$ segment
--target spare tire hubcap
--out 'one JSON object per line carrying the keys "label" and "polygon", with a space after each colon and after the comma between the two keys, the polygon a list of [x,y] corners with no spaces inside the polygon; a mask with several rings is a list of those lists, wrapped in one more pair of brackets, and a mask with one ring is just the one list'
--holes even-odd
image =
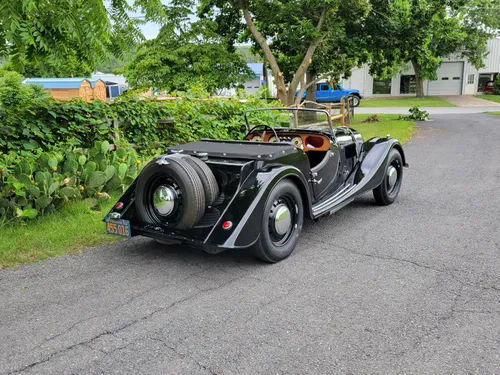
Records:
{"label": "spare tire hubcap", "polygon": [[169,216],[174,210],[175,204],[178,197],[176,192],[174,188],[170,186],[160,185],[155,191],[153,197],[153,201],[154,207],[160,215],[165,216]]}

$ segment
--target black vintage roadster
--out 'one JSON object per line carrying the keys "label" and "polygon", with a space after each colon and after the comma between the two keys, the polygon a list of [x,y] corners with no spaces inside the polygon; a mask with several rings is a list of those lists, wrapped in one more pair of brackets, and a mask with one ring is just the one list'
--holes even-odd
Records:
{"label": "black vintage roadster", "polygon": [[201,247],[207,252],[217,253],[227,249],[250,249],[259,258],[268,262],[278,262],[289,256],[296,246],[305,218],[314,219],[337,211],[365,192],[372,190],[377,204],[388,205],[394,202],[401,188],[404,169],[407,165],[401,144],[388,136],[383,138],[372,138],[364,142],[360,134],[348,127],[333,127],[329,113],[323,110],[291,108],[253,110],[245,115],[247,134],[242,140],[225,141],[208,139],[167,148],[164,154],[157,157],[147,165],[105,218],[107,233],[128,237],[140,235],[150,237],[164,244],[186,243]]}

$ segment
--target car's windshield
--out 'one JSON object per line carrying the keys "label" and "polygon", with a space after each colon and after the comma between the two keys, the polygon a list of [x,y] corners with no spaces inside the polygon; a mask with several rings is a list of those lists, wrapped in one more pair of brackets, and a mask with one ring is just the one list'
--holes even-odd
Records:
{"label": "car's windshield", "polygon": [[331,125],[331,120],[330,116],[326,110],[322,109],[296,108],[266,108],[264,109],[252,110],[245,113],[246,126],[250,129],[257,125],[268,125],[274,128],[295,128],[321,130],[331,132],[333,132]]}

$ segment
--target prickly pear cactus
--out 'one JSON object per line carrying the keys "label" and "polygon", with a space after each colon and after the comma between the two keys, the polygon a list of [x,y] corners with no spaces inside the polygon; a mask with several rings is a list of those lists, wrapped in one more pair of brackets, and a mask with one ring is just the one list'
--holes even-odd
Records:
{"label": "prickly pear cactus", "polygon": [[122,193],[137,175],[140,168],[141,162],[135,150],[130,147],[123,147],[110,151],[110,142],[104,141],[95,143],[91,149],[81,150],[55,150],[48,152],[39,152],[21,156],[15,153],[0,154],[0,225],[8,218],[30,219],[55,210],[66,202],[86,198],[95,198],[99,203],[110,198],[109,193],[118,192]]}

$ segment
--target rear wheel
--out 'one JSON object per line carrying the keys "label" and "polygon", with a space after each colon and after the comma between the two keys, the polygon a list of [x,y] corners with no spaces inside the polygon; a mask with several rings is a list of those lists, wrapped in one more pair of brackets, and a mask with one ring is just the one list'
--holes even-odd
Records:
{"label": "rear wheel", "polygon": [[401,187],[403,175],[403,164],[401,155],[398,150],[393,148],[390,152],[383,180],[381,184],[373,190],[373,194],[376,201],[379,205],[388,205],[394,202],[398,195]]}
{"label": "rear wheel", "polygon": [[253,254],[261,260],[272,263],[278,262],[288,257],[293,251],[298,241],[300,233],[302,229],[304,219],[302,198],[299,190],[295,184],[288,180],[282,180],[272,190],[266,202],[261,223],[261,233],[259,238],[252,248]]}

